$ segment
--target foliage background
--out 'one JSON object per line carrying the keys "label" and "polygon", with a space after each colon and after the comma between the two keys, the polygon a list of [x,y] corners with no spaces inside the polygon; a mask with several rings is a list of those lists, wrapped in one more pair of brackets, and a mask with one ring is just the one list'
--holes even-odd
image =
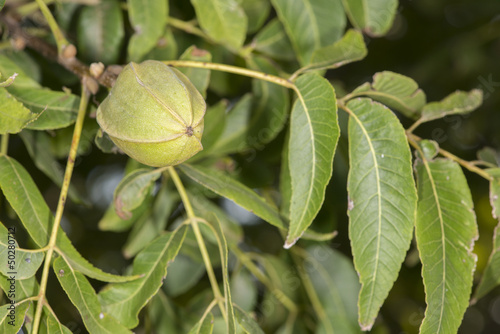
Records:
{"label": "foliage background", "polygon": [[[484,146],[500,147],[500,111],[500,3],[494,0],[464,1],[402,0],[399,5],[399,11],[392,30],[386,37],[368,40],[368,55],[364,60],[330,72],[327,77],[338,86],[350,90],[364,82],[371,80],[372,73],[389,70],[412,77],[426,93],[429,101],[438,100],[457,89],[466,90],[481,88],[485,94],[484,103],[479,110],[469,115],[456,115],[434,122],[422,125],[418,132],[422,137],[436,140],[442,147],[468,160],[473,160],[476,151]],[[121,178],[127,157],[104,154],[94,146],[86,145],[76,162],[72,183],[88,196],[94,205],[92,211],[68,201],[64,214],[63,227],[81,254],[105,271],[119,273],[130,263],[122,257],[120,250],[126,240],[127,233],[100,232],[96,226],[107,205],[102,203],[112,200],[112,192]],[[410,252],[397,281],[381,311],[388,333],[416,333],[422,319],[425,305],[418,255]],[[347,169],[347,144],[344,137],[340,144],[334,164],[334,175],[327,192],[325,204],[314,224],[316,230],[330,231],[334,227],[340,234],[332,241],[332,245],[346,254],[351,253],[347,233],[347,196],[345,188]],[[238,178],[252,188],[276,184],[279,169],[281,145],[284,139],[282,134],[263,150],[256,152],[256,156],[235,155],[233,167]],[[497,222],[491,217],[488,196],[488,184],[478,176],[465,171],[472,193],[478,218],[480,237],[475,247],[479,260],[475,274],[481,273],[491,251],[492,231]],[[500,287],[468,309],[459,333],[492,333],[500,331]],[[33,165],[19,136],[12,136],[8,152],[29,171],[54,211],[60,190]],[[282,250],[282,239],[267,223],[245,224],[245,244],[276,255]],[[49,281],[49,300],[60,320],[76,333],[84,333],[85,329],[78,314],[74,312],[54,276]],[[76,92],[80,91],[78,79],[57,65],[28,50],[28,54],[41,64],[41,84],[57,90],[63,84]],[[187,21],[195,14],[188,1],[170,1],[171,15]],[[2,209],[0,218],[7,227],[16,223],[11,214]],[[53,138],[54,148],[68,142],[72,132],[70,127],[65,138]],[[82,139],[92,141],[96,129],[86,126]],[[238,85],[249,88],[250,80],[238,78]],[[241,220],[247,217],[240,212],[231,213]],[[97,290],[101,287],[100,282],[91,280]],[[23,235],[18,235],[18,241],[24,245]],[[216,100],[216,96],[208,96],[209,103]],[[179,55],[189,44],[184,47],[179,44]],[[236,90],[233,97],[237,97],[241,92]],[[76,34],[76,26],[69,30]],[[183,303],[182,296],[175,301]]]}

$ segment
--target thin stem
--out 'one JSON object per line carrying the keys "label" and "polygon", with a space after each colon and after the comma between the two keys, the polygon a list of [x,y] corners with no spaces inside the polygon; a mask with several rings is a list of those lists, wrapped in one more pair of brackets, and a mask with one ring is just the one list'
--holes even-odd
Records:
{"label": "thin stem", "polygon": [[184,67],[201,68],[237,74],[258,79],[274,83],[290,89],[297,90],[296,86],[290,81],[286,79],[265,73],[248,69],[235,66],[217,63],[203,62],[184,60],[171,60],[162,62],[168,65],[178,67]]}
{"label": "thin stem", "polygon": [[[467,161],[462,159],[451,153],[439,147],[439,154],[445,157],[458,163],[462,166],[470,171],[479,175],[488,180],[491,180],[492,177],[486,172],[482,169]],[[422,140],[422,138],[408,132],[406,134],[410,144],[414,147],[423,155],[423,153],[419,147],[418,142]]]}
{"label": "thin stem", "polygon": [[52,14],[43,0],[36,0],[36,1],[49,25],[54,36],[57,46],[59,55],[62,55],[64,50],[70,43],[66,39],[59,27]]}
{"label": "thin stem", "polygon": [[80,140],[83,124],[90,95],[84,86],[82,86],[82,93],[77,117],[74,129],[73,136],[65,172],[62,186],[54,221],[52,228],[46,256],[43,269],[38,297],[39,297],[35,314],[32,333],[37,334],[39,328],[43,304],[44,304],[48,278],[52,258],[56,244],[57,236],[59,229],[65,204],[76,157],[78,145]]}
{"label": "thin stem", "polygon": [[411,134],[419,125],[423,123],[422,118],[421,118],[416,121],[407,129],[407,133]]}
{"label": "thin stem", "polygon": [[184,187],[174,167],[168,167],[168,171],[179,193],[189,219],[190,219],[191,223],[206,269],[213,292],[224,319],[227,319],[226,310],[223,303],[224,298],[221,293],[215,275],[204,240],[198,225],[198,221]]}
{"label": "thin stem", "polygon": [[167,19],[168,24],[175,28],[197,36],[201,37],[207,41],[215,43],[215,42],[211,37],[206,34],[200,29],[190,22],[183,21],[173,17],[168,17],[168,21]]}
{"label": "thin stem", "polygon": [[5,134],[3,134],[1,138],[2,138],[1,145],[0,154],[5,155],[7,155],[8,149],[9,138],[9,134],[7,133]]}

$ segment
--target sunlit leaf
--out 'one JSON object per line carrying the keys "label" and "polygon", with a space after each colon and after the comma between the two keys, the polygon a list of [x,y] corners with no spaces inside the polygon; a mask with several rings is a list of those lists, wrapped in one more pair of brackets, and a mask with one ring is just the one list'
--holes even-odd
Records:
{"label": "sunlit leaf", "polygon": [[[474,294],[473,303],[474,303],[500,284],[500,224],[498,224],[494,230],[492,251],[480,282]],[[500,168],[486,169],[492,178],[490,182],[490,202],[493,209],[492,214],[495,219],[500,219]]]}
{"label": "sunlit leaf", "polygon": [[130,219],[132,215],[131,211],[135,209],[141,205],[147,196],[151,194],[151,191],[155,181],[161,176],[161,169],[156,169],[142,168],[134,171],[124,177],[114,191],[114,204],[116,212],[122,219]]}
{"label": "sunlit leaf", "polygon": [[9,93],[13,96],[33,113],[41,115],[36,120],[28,124],[26,128],[37,130],[49,130],[63,128],[68,126],[74,123],[80,102],[80,98],[75,95],[60,91],[53,91],[48,89],[28,88],[22,88],[13,86],[8,88]]}
{"label": "sunlit leaf", "polygon": [[5,54],[0,54],[0,73],[3,78],[7,78],[11,76],[15,73],[18,74],[14,81],[13,85],[9,87],[15,87],[27,89],[30,88],[39,88],[41,87],[39,83],[27,74],[24,70]]}
{"label": "sunlit leaf", "polygon": [[300,63],[306,66],[310,61],[313,52],[322,47],[332,44],[341,37],[346,24],[346,20],[341,0],[301,0],[297,1],[281,0],[271,0],[272,3],[290,39]]}
{"label": "sunlit leaf", "polygon": [[10,291],[11,286],[11,282],[9,276],[5,276],[0,273],[0,285],[6,296],[8,298],[15,301],[23,300],[24,299],[38,295],[39,286],[37,280],[35,276],[31,276],[30,278],[26,279],[15,279],[16,286],[15,295],[14,297]]}
{"label": "sunlit leaf", "polygon": [[398,0],[373,0],[369,1],[355,0],[343,0],[343,4],[346,12],[351,22],[356,28],[361,29],[369,35],[376,37],[385,35],[391,27],[395,16],[398,4]]}
{"label": "sunlit leaf", "polygon": [[429,103],[423,107],[421,117],[418,122],[427,122],[435,119],[442,118],[448,115],[457,114],[466,114],[478,108],[482,104],[483,96],[482,90],[474,89],[469,92],[457,91],[449,95],[439,102],[433,102]]}
{"label": "sunlit leaf", "polygon": [[358,98],[346,104],[349,111],[349,147],[350,167],[348,179],[349,211],[349,234],[355,266],[362,286],[359,295],[359,322],[362,330],[369,330],[373,324],[382,305],[395,281],[411,241],[416,209],[416,191],[412,171],[410,152],[404,129],[395,115],[384,106],[367,98]]}
{"label": "sunlit leaf", "polygon": [[346,33],[342,38],[334,43],[334,44],[323,47],[314,51],[311,58],[310,64],[302,68],[300,71],[303,72],[326,69],[332,69],[337,68],[349,63],[363,59],[366,55],[367,51],[362,34],[358,31],[350,29]]}
{"label": "sunlit leaf", "polygon": [[312,246],[307,249],[304,259],[303,268],[310,279],[317,297],[321,303],[322,313],[317,315],[320,321],[319,327],[315,333],[360,333],[359,327],[357,321],[358,310],[357,305],[358,295],[360,288],[357,276],[351,261],[340,253],[325,246]]}
{"label": "sunlit leaf", "polygon": [[124,31],[123,16],[119,1],[115,0],[101,0],[97,5],[91,6],[84,6],[79,14],[77,33],[78,31],[78,50],[86,61],[91,62],[101,61],[105,64],[112,64],[117,62],[120,55],[122,42],[125,34]]}
{"label": "sunlit leaf", "polygon": [[31,252],[20,248],[16,240],[16,231],[15,227],[10,227],[8,230],[4,225],[0,223],[0,272],[6,276],[15,275],[16,281],[25,279],[33,276],[40,266],[44,258],[44,252]]}
{"label": "sunlit leaf", "polygon": [[266,24],[266,26],[260,30],[254,39],[255,49],[256,50],[264,54],[272,57],[276,59],[287,60],[295,60],[295,55],[294,50],[281,22],[280,22],[278,18],[274,18]]}
{"label": "sunlit leaf", "polygon": [[373,77],[373,83],[365,83],[354,90],[351,94],[355,96],[363,95],[382,103],[390,108],[400,112],[406,116],[414,119],[419,117],[420,111],[424,106],[426,102],[426,97],[424,92],[419,88],[417,83],[412,79],[400,74],[388,71],[377,72]]}
{"label": "sunlit leaf", "polygon": [[[206,98],[206,94],[210,79],[210,70],[206,69],[183,67],[179,68],[179,70],[186,75],[193,84],[198,90],[204,98]],[[196,61],[211,62],[212,58],[211,54],[207,50],[200,49],[193,45],[184,51],[184,53],[180,56],[180,60],[189,60]]]}
{"label": "sunlit leaf", "polygon": [[422,274],[426,297],[427,308],[420,329],[420,333],[456,333],[469,303],[469,298],[471,291],[476,260],[476,255],[472,253],[474,242],[478,238],[478,233],[471,195],[464,175],[459,165],[455,162],[443,159],[429,161],[420,157],[416,162],[416,169],[418,185],[418,198],[417,220],[415,233],[422,266]]}
{"label": "sunlit leaf", "polygon": [[103,313],[97,296],[93,288],[86,278],[79,272],[74,270],[61,256],[54,260],[53,266],[54,272],[59,282],[73,304],[77,308],[88,331],[92,333],[108,333],[112,334],[121,333],[132,333],[117,321],[114,317],[107,313]]}
{"label": "sunlit leaf", "polygon": [[[15,160],[9,157],[0,155],[0,188],[12,207],[19,217],[22,223],[29,235],[38,247],[44,247],[48,244],[50,231],[52,227],[54,219],[53,215],[31,177],[25,169]],[[136,278],[132,277],[119,276],[106,273],[95,267],[83,257],[74,247],[69,239],[61,228],[59,228],[56,243],[61,253],[65,255],[67,259],[72,266],[86,275],[93,278],[108,282],[123,282]]]}
{"label": "sunlit leaf", "polygon": [[138,315],[141,310],[147,303],[157,292],[161,286],[163,278],[167,273],[167,266],[176,256],[183,242],[186,231],[186,227],[182,226],[175,231],[162,234],[152,242],[135,257],[133,264],[132,274],[142,276],[138,279],[130,282],[113,284],[106,286],[99,294],[99,298],[104,310],[112,315],[128,328],[135,328],[139,322]]}
{"label": "sunlit leaf", "polygon": [[155,46],[158,40],[163,34],[167,21],[169,10],[168,1],[146,0],[127,0],[129,19],[135,33],[132,36],[129,42],[128,49],[128,56],[131,61],[141,61],[146,54]]}
{"label": "sunlit leaf", "polygon": [[235,49],[241,47],[245,39],[247,28],[247,18],[242,8],[237,0],[190,0],[196,12],[196,16],[202,29],[212,38],[219,43],[225,44]]}
{"label": "sunlit leaf", "polygon": [[284,229],[285,225],[276,209],[270,205],[261,197],[255,192],[244,185],[224,174],[218,171],[199,166],[184,164],[178,167],[183,173],[193,180],[213,191],[219,195],[227,198],[271,224],[279,228]]}
{"label": "sunlit leaf", "polygon": [[0,87],[0,134],[13,133],[18,133],[29,124],[36,120],[40,115],[40,113],[32,112],[13,96],[8,92],[6,88]]}
{"label": "sunlit leaf", "polygon": [[327,80],[315,74],[306,74],[299,77],[296,82],[299,95],[296,100],[292,109],[290,128],[289,153],[289,165],[291,181],[290,226],[284,248],[290,248],[301,236],[310,225],[317,214],[323,203],[325,190],[332,174],[332,168],[333,158],[340,132],[338,128],[336,99],[334,89]]}

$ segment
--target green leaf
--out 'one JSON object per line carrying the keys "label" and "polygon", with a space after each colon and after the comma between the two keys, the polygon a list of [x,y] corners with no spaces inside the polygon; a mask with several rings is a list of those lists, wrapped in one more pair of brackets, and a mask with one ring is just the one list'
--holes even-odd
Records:
{"label": "green leaf", "polygon": [[340,132],[338,127],[336,99],[334,89],[327,80],[315,74],[306,74],[297,78],[296,85],[299,95],[294,104],[291,115],[289,149],[289,164],[291,180],[290,227],[284,248],[290,248],[301,236],[310,225],[317,214],[323,203],[325,190],[332,174],[332,163]]}
{"label": "green leaf", "polygon": [[22,300],[27,298],[32,297],[37,295],[39,290],[39,285],[35,276],[31,276],[30,278],[26,279],[16,279],[16,287],[15,296],[9,296],[10,292],[9,293],[10,287],[10,281],[8,281],[9,276],[5,276],[2,274],[0,274],[0,285],[6,296],[10,299],[15,301],[18,300]]}
{"label": "green leaf", "polygon": [[57,257],[53,263],[53,270],[59,282],[73,304],[78,310],[86,327],[90,333],[108,333],[112,334],[121,333],[132,333],[122,325],[111,315],[107,313],[103,313],[96,294],[93,288],[84,275],[79,272],[74,270],[62,257]]}
{"label": "green leaf", "polygon": [[41,88],[40,84],[31,77],[27,75],[25,71],[17,64],[11,59],[4,54],[0,54],[0,73],[3,77],[7,78],[11,76],[15,73],[18,74],[14,81],[13,85],[10,87],[15,87],[27,89],[28,88]]}
{"label": "green leaf", "polygon": [[[206,69],[194,68],[179,68],[180,71],[186,75],[193,84],[198,90],[204,98],[206,98],[206,94],[210,79],[210,70]],[[205,50],[199,49],[194,45],[186,49],[184,53],[181,55],[180,60],[188,60],[206,62],[211,62],[212,58],[211,53]]]}
{"label": "green leaf", "polygon": [[433,102],[426,104],[423,108],[421,117],[418,121],[421,123],[430,121],[436,119],[442,118],[448,115],[457,114],[466,114],[478,108],[482,103],[483,95],[482,91],[478,89],[474,89],[469,92],[457,91],[449,95],[439,102]]}
{"label": "green leaf", "polygon": [[432,140],[422,140],[418,142],[418,144],[424,156],[427,160],[431,160],[435,158],[439,152],[439,147],[438,143]]}
{"label": "green leaf", "polygon": [[146,0],[127,0],[129,17],[130,22],[135,32],[130,39],[128,47],[128,57],[131,61],[140,62],[148,52],[153,49],[159,39],[164,33],[167,22],[169,11],[168,1]]}
{"label": "green leaf", "polygon": [[235,104],[227,114],[225,118],[225,125],[222,133],[210,152],[211,153],[215,153],[220,155],[244,151],[244,150],[248,148],[246,137],[248,130],[253,104],[253,94],[247,93]]}
{"label": "green leaf", "polygon": [[49,130],[63,128],[73,124],[75,120],[79,106],[80,100],[79,96],[58,91],[53,91],[48,89],[28,88],[24,88],[12,86],[8,88],[9,93],[25,106],[30,109],[32,113],[41,115],[36,120],[28,124],[26,128],[37,130]]}
{"label": "green leaf", "polygon": [[235,324],[235,317],[232,300],[230,289],[230,284],[228,270],[228,248],[226,240],[220,222],[214,213],[208,220],[210,224],[202,225],[203,226],[211,226],[212,231],[216,236],[221,258],[222,273],[224,290],[225,304],[226,311],[227,315],[227,333],[235,333],[236,329]]}
{"label": "green leaf", "polygon": [[346,20],[341,0],[301,0],[297,1],[281,0],[271,0],[280,20],[283,24],[293,46],[300,63],[305,66],[310,63],[311,57],[314,51],[328,45],[332,44],[341,37],[346,24]]}
{"label": "green leaf", "polygon": [[176,307],[174,310],[173,302],[167,298],[162,290],[159,290],[157,294],[153,297],[147,308],[147,315],[151,322],[151,328],[155,328],[158,333],[179,333],[177,328],[179,320]]}
{"label": "green leaf", "polygon": [[[253,310],[257,302],[258,294],[257,287],[251,274],[244,268],[243,268],[233,273],[231,279],[231,288],[233,304],[239,307],[244,311],[248,311],[249,312]],[[236,317],[238,312],[235,312]]]}
{"label": "green leaf", "polygon": [[[49,233],[53,224],[54,218],[37,187],[28,173],[18,162],[9,157],[0,155],[0,187],[11,206],[17,214],[26,230],[32,239],[38,247],[44,247],[48,244],[49,238]],[[95,267],[82,257],[74,247],[62,229],[59,228],[56,244],[61,252],[73,267],[90,277],[108,282],[122,282],[132,280],[136,278],[132,276],[119,276],[106,273]]]}
{"label": "green leaf", "polygon": [[325,246],[312,246],[306,249],[303,267],[310,280],[322,308],[324,314],[317,314],[320,321],[319,328],[315,333],[360,333],[357,321],[357,299],[360,288],[357,275],[350,260],[340,253]]}
{"label": "green leaf", "polygon": [[0,308],[0,333],[5,334],[15,334],[19,332],[24,323],[26,312],[27,314],[28,309],[34,307],[31,301],[22,301],[19,303],[2,305]]}
{"label": "green leaf", "polygon": [[106,286],[99,294],[99,298],[104,310],[110,313],[128,328],[134,328],[139,324],[138,315],[140,311],[147,303],[158,291],[162,284],[163,277],[167,276],[167,266],[176,256],[183,242],[187,229],[184,225],[172,232],[162,234],[151,243],[135,257],[133,264],[132,274],[142,276],[138,279],[130,282],[113,284]]}
{"label": "green leaf", "polygon": [[213,313],[208,313],[206,317],[202,317],[196,324],[189,332],[188,334],[211,334],[213,330],[214,322],[214,318],[212,314]]}
{"label": "green leaf", "polygon": [[238,322],[243,329],[245,333],[252,334],[264,334],[264,333],[255,320],[249,316],[246,312],[236,305],[234,308],[236,318]]}
{"label": "green leaf", "polygon": [[[63,182],[64,170],[54,156],[52,155],[50,147],[50,139],[47,133],[40,131],[36,131],[24,130],[19,134],[24,143],[27,150],[32,160],[38,169],[44,173],[48,177],[58,186],[61,187]],[[89,204],[87,200],[77,191],[73,184],[70,184],[68,195],[72,200],[74,202],[80,204]]]}
{"label": "green leaf", "polygon": [[16,281],[26,279],[34,275],[43,261],[44,257],[44,252],[34,252],[25,250],[20,248],[16,240],[16,231],[15,227],[10,227],[8,230],[4,225],[0,223],[0,272],[6,276],[15,275]]}
{"label": "green leaf", "polygon": [[179,197],[177,193],[169,190],[167,187],[162,187],[155,198],[153,204],[146,204],[147,207],[153,207],[140,219],[134,223],[132,231],[130,232],[126,243],[123,248],[123,253],[126,258],[130,258],[134,256],[146,246],[160,234],[163,232],[168,222],[168,218],[176,208],[178,204]]}
{"label": "green leaf", "polygon": [[0,134],[13,133],[18,133],[29,124],[36,120],[40,115],[40,113],[32,112],[28,109],[12,95],[8,92],[6,88],[0,87]]}
{"label": "green leaf", "polygon": [[395,17],[398,4],[398,0],[373,0],[369,1],[355,0],[342,0],[346,12],[350,20],[354,27],[361,29],[370,36],[377,37],[385,35],[391,27]]}
{"label": "green leaf", "polygon": [[226,116],[226,110],[228,102],[227,100],[221,100],[216,104],[208,108],[206,113],[204,117],[204,130],[201,142],[204,150],[193,157],[203,156],[207,154],[211,151],[215,144],[222,134],[225,128]]}
{"label": "green leaf", "polygon": [[247,33],[250,34],[257,32],[262,26],[265,22],[270,12],[271,6],[268,0],[246,0],[244,1],[240,1],[242,7],[248,19],[248,29]]}
{"label": "green leaf", "polygon": [[203,263],[197,262],[190,258],[190,257],[180,253],[175,260],[170,266],[170,271],[164,281],[164,289],[168,294],[169,296],[174,297],[178,296],[186,292],[198,283],[202,276],[206,274],[205,268]]}
{"label": "green leaf", "polygon": [[[500,224],[498,224],[494,230],[492,251],[480,282],[476,289],[472,303],[474,303],[500,284]],[[500,220],[500,168],[492,168],[485,170],[493,177],[490,181],[490,202],[493,209],[492,212],[493,217]]]}
{"label": "green leaf", "polygon": [[115,154],[119,152],[120,151],[118,148],[110,138],[108,134],[100,129],[99,129],[95,137],[94,142],[96,145],[102,152],[107,153],[111,153]]}
{"label": "green leaf", "polygon": [[420,333],[456,333],[468,306],[473,280],[473,274],[476,263],[476,255],[471,252],[478,234],[472,199],[465,177],[459,165],[455,162],[443,159],[428,161],[420,157],[416,162],[416,168],[419,197],[415,235],[422,265],[422,274],[426,297],[427,308],[420,329]]}
{"label": "green leaf", "polygon": [[177,42],[175,39],[171,29],[168,27],[163,35],[157,42],[154,48],[145,55],[142,59],[149,59],[162,61],[166,60],[177,59],[178,47]]}
{"label": "green leaf", "polygon": [[120,54],[124,36],[124,31],[123,16],[119,1],[115,0],[104,0],[93,6],[84,6],[81,11],[78,21],[78,51],[87,62],[94,62],[99,61],[105,64],[112,64],[118,61]]}
{"label": "green leaf", "polygon": [[42,317],[40,323],[39,334],[51,334],[55,333],[70,334],[73,332],[65,326],[60,323],[53,313],[53,311],[44,306],[43,311]]}
{"label": "green leaf", "polygon": [[255,50],[276,59],[285,60],[295,60],[295,54],[291,43],[281,23],[277,17],[267,23],[265,27],[261,29],[254,39],[253,44],[255,44]]}
{"label": "green leaf", "polygon": [[477,151],[477,156],[478,160],[485,162],[493,167],[500,166],[500,154],[494,148],[490,147],[485,147]]}
{"label": "green leaf", "polygon": [[349,146],[350,168],[348,177],[349,213],[350,220],[349,233],[354,261],[362,285],[359,297],[359,322],[362,330],[369,330],[373,324],[380,309],[398,275],[402,263],[411,241],[416,209],[416,192],[411,163],[411,155],[404,129],[395,115],[384,106],[367,98],[359,98],[349,102],[346,107],[349,112]]}
{"label": "green leaf", "polygon": [[299,72],[306,72],[318,70],[337,68],[349,63],[363,59],[367,55],[367,51],[362,34],[358,31],[350,29],[346,33],[341,39],[330,45],[317,49],[313,52],[310,64],[302,68]]}
{"label": "green leaf", "polygon": [[146,197],[150,195],[155,181],[161,176],[162,171],[159,169],[142,168],[134,171],[124,177],[114,191],[114,204],[116,212],[121,219],[130,219],[132,215],[131,211],[139,207],[144,201]]}
{"label": "green leaf", "polygon": [[211,190],[219,195],[227,198],[271,224],[281,229],[286,229],[285,225],[276,209],[267,203],[265,200],[252,190],[237,181],[222,173],[208,168],[186,164],[177,166],[181,171],[190,178],[198,183]]}
{"label": "green leaf", "polygon": [[373,84],[365,83],[354,90],[351,94],[354,96],[367,96],[387,106],[392,109],[400,112],[407,117],[415,119],[419,117],[420,111],[424,106],[426,102],[426,97],[424,92],[419,88],[417,83],[412,79],[400,74],[388,71],[377,72],[373,77]]}
{"label": "green leaf", "polygon": [[197,19],[202,29],[212,38],[219,43],[224,44],[236,50],[241,47],[245,39],[247,28],[247,17],[240,5],[240,1],[234,0],[190,0],[195,9]]}
{"label": "green leaf", "polygon": [[[280,172],[280,181],[279,187],[281,198],[280,209],[280,213],[289,220],[291,198],[292,196],[290,168],[289,165],[289,145],[284,145],[282,150]],[[289,143],[289,131],[287,131],[285,139],[285,143]]]}
{"label": "green leaf", "polygon": [[[260,150],[266,144],[273,140],[280,132],[283,128],[288,118],[289,106],[289,94],[287,88],[262,80],[255,79],[251,82],[254,95],[253,104],[246,140],[249,146],[254,147]],[[278,72],[270,61],[262,57],[256,56],[251,59],[251,67],[262,72],[278,76]]]}

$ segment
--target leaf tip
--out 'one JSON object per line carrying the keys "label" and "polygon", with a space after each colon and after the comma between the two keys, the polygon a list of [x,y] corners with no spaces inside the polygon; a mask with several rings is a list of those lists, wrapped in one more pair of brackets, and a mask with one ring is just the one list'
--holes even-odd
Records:
{"label": "leaf tip", "polygon": [[295,238],[296,239],[290,240],[290,236],[288,236],[286,241],[283,247],[285,249],[289,249],[299,240],[300,236]]}

